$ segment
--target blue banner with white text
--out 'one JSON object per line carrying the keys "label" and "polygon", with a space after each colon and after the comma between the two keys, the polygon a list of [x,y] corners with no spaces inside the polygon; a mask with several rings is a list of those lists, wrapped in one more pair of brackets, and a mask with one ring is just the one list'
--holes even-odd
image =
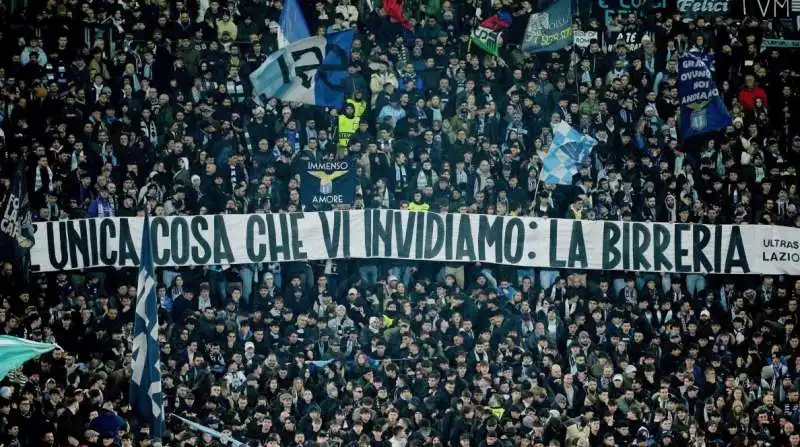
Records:
{"label": "blue banner with white text", "polygon": [[710,69],[702,57],[695,53],[685,52],[678,57],[678,86],[681,108],[681,130],[686,138],[722,129],[732,124],[732,118],[722,99],[715,83]]}
{"label": "blue banner with white text", "polygon": [[336,206],[352,204],[355,198],[355,192],[357,180],[355,164],[350,158],[340,160],[325,160],[321,161],[309,160],[305,162],[301,171],[301,200],[308,210],[313,209],[319,209],[324,205]]}

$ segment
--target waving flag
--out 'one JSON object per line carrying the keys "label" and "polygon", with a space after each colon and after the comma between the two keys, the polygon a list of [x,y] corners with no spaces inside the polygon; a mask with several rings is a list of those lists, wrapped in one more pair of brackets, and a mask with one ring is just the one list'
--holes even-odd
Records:
{"label": "waving flag", "polygon": [[678,57],[678,89],[680,100],[681,129],[685,137],[689,137],[726,128],[732,124],[732,118],[720,95],[714,80],[710,67],[702,55],[691,52],[685,52]]}
{"label": "waving flag", "polygon": [[159,356],[157,299],[155,291],[156,282],[154,272],[154,264],[152,254],[149,217],[146,217],[142,234],[141,259],[137,288],[138,292],[135,311],[133,335],[133,357],[130,399],[132,408],[140,421],[150,424],[152,436],[161,437],[163,425],[163,405]]}
{"label": "waving flag", "polygon": [[490,54],[497,56],[499,53],[499,48],[502,43],[501,33],[496,31],[491,30],[482,26],[478,26],[475,30],[473,30],[470,36],[470,43],[474,43],[478,47]]}
{"label": "waving flag", "polygon": [[404,0],[384,0],[383,9],[389,17],[402,26],[408,30],[412,30],[413,26],[409,20],[405,17],[404,12]]}
{"label": "waving flag", "polygon": [[25,160],[19,160],[11,185],[0,206],[0,246],[0,259],[15,259],[19,268],[15,269],[27,279],[29,273],[30,255],[30,249],[34,244],[32,219],[25,172]]}
{"label": "waving flag", "polygon": [[552,52],[560,50],[574,43],[572,20],[571,0],[560,0],[544,11],[531,15],[524,36],[521,49],[527,52]]}
{"label": "waving flag", "polygon": [[309,30],[301,9],[296,0],[286,0],[279,19],[278,40],[278,48],[283,48],[296,41],[304,39],[310,36]]}
{"label": "waving flag", "polygon": [[192,429],[204,433],[208,434],[214,438],[219,439],[223,445],[229,445],[235,447],[247,446],[245,443],[235,440],[230,436],[218,431],[174,414],[170,415],[178,419]]}
{"label": "waving flag", "polygon": [[348,77],[348,68],[354,34],[353,29],[321,36],[314,36],[294,42],[270,55],[264,63],[250,75],[255,101],[262,104],[272,96],[284,101],[339,108],[344,105],[345,93],[345,82]]}
{"label": "waving flag", "polygon": [[503,30],[511,26],[512,20],[511,14],[504,10],[484,20],[470,35],[470,42],[487,52],[495,56],[499,55],[499,48],[502,44],[502,38],[501,34]]}
{"label": "waving flag", "polygon": [[553,126],[553,142],[550,150],[543,160],[543,165],[540,180],[554,184],[571,185],[573,176],[577,173],[581,165],[590,154],[593,147],[597,144],[596,140],[575,130],[565,122],[561,121]]}
{"label": "waving flag", "polygon": [[0,336],[0,381],[12,371],[21,366],[29,360],[46,353],[58,347],[54,344],[34,342],[26,339],[9,336]]}
{"label": "waving flag", "polygon": [[512,25],[512,16],[508,10],[502,10],[496,14],[487,18],[480,23],[480,26],[488,29],[494,31],[501,31],[508,28]]}

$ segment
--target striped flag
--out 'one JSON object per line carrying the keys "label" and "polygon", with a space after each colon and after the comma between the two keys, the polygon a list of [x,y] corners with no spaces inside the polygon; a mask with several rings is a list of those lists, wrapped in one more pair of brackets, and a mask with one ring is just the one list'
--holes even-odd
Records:
{"label": "striped flag", "polygon": [[283,48],[296,41],[304,39],[311,35],[308,28],[307,24],[301,9],[296,0],[286,0],[279,19],[278,40],[278,48]]}
{"label": "striped flag", "polygon": [[171,416],[177,418],[193,430],[208,434],[214,438],[219,439],[222,444],[236,447],[247,446],[243,442],[237,441],[230,436],[213,429],[179,416],[175,414],[171,414]]}
{"label": "striped flag", "polygon": [[155,291],[155,280],[150,233],[150,219],[146,216],[142,235],[141,260],[138,281],[138,293],[134,318],[133,343],[133,360],[130,396],[131,406],[140,421],[150,424],[152,437],[161,437],[163,425],[163,405],[159,355],[157,299]]}
{"label": "striped flag", "polygon": [[22,365],[29,360],[53,350],[59,346],[54,344],[34,342],[26,339],[9,336],[0,336],[0,380],[6,377],[9,373]]}
{"label": "striped flag", "polygon": [[540,180],[548,183],[564,185],[571,185],[573,177],[579,170],[581,165],[590,154],[597,141],[593,138],[582,134],[563,121],[552,126],[553,138],[551,148],[542,161],[542,169]]}

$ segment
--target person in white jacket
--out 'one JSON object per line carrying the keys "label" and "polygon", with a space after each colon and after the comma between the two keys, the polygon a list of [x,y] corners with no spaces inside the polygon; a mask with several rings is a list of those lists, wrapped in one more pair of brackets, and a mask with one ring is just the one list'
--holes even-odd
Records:
{"label": "person in white jacket", "polygon": [[335,14],[341,14],[344,18],[347,23],[345,26],[349,28],[350,24],[358,21],[359,12],[356,6],[352,5],[350,0],[340,0],[338,4],[335,9]]}
{"label": "person in white jacket", "polygon": [[355,323],[347,315],[345,306],[341,305],[338,305],[335,311],[335,315],[327,323],[328,328],[340,337],[349,329],[355,327]]}

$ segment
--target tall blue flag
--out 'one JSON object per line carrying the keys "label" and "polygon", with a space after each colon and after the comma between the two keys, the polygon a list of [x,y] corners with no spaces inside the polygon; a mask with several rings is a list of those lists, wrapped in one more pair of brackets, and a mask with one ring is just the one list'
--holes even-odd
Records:
{"label": "tall blue flag", "polygon": [[21,366],[30,359],[37,357],[58,347],[54,344],[34,342],[26,339],[2,335],[0,338],[0,380],[2,380],[8,373]]}
{"label": "tall blue flag", "polygon": [[593,138],[582,134],[563,121],[552,126],[553,134],[553,140],[550,150],[544,158],[540,180],[554,184],[571,185],[573,177],[579,170],[583,163],[590,154],[597,141]]}
{"label": "tall blue flag", "polygon": [[27,178],[25,172],[26,160],[19,160],[10,187],[0,203],[0,260],[14,261],[17,266],[16,272],[22,275],[26,283],[30,270],[30,249],[34,244],[31,208],[27,187]]}
{"label": "tall blue flag", "polygon": [[271,54],[261,66],[250,74],[255,102],[264,103],[271,97],[275,97],[283,101],[296,102],[326,107],[340,108],[344,105],[346,81],[349,75],[347,72],[355,30],[349,30],[320,36],[315,36],[297,41]]}
{"label": "tall blue flag", "polygon": [[732,118],[723,101],[715,84],[710,68],[702,57],[696,53],[690,52],[685,52],[678,57],[678,90],[680,98],[681,129],[685,138],[726,128],[732,124]]}
{"label": "tall blue flag", "polygon": [[301,9],[296,0],[286,0],[279,19],[278,42],[278,47],[283,48],[296,41],[304,39],[310,36],[309,30]]}
{"label": "tall blue flag", "polygon": [[543,11],[531,15],[524,34],[521,49],[526,52],[553,52],[566,48],[574,43],[571,0],[560,0]]}
{"label": "tall blue flag", "polygon": [[158,307],[155,289],[156,284],[151,243],[149,217],[146,217],[142,234],[141,259],[138,281],[138,293],[135,311],[133,335],[133,359],[130,398],[132,409],[141,422],[148,423],[151,427],[151,436],[161,437],[164,418],[160,367],[158,333]]}

